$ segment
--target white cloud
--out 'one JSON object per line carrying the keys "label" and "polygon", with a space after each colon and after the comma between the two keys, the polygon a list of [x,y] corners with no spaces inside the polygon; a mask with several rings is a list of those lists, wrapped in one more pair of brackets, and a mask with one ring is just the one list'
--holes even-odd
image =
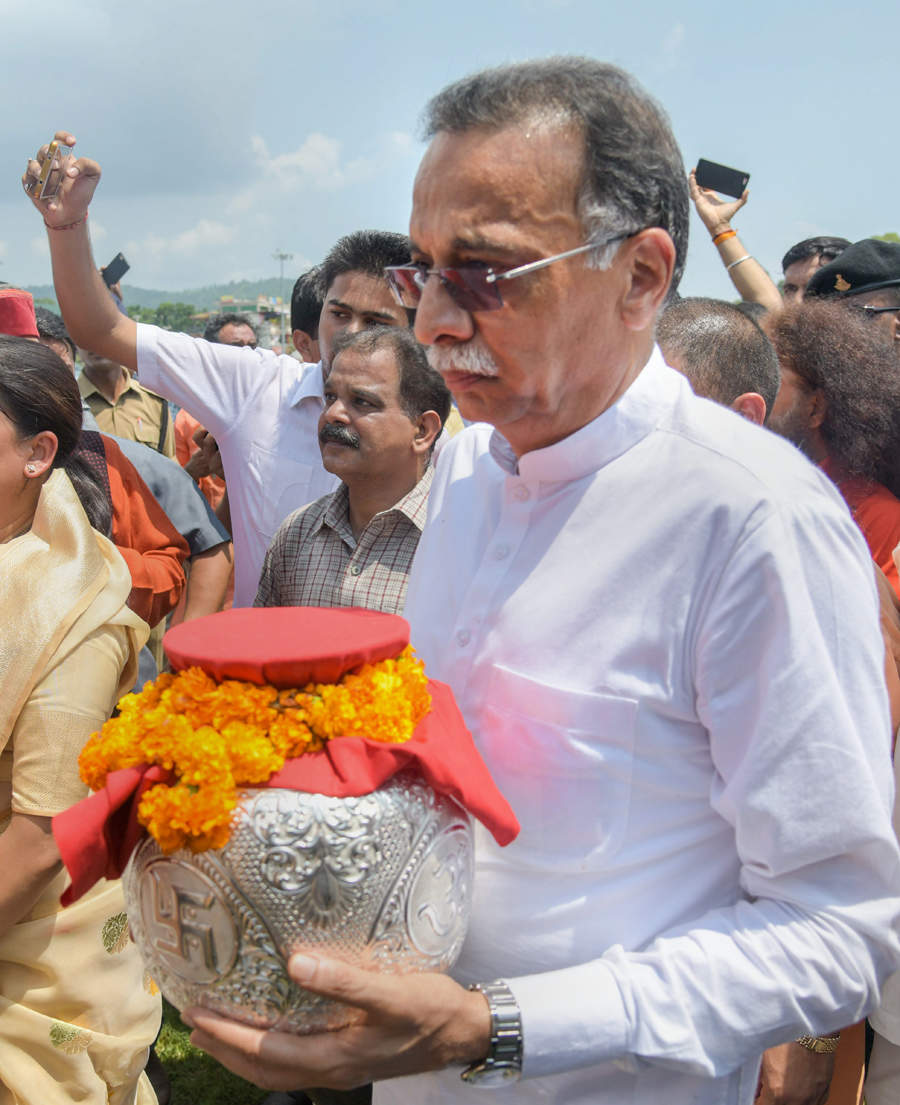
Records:
{"label": "white cloud", "polygon": [[261,135],[251,135],[249,144],[256,171],[256,180],[233,195],[224,208],[226,215],[244,216],[253,211],[259,213],[260,207],[270,210],[273,193],[287,194],[306,189],[333,191],[346,189],[376,176],[382,167],[393,159],[408,155],[415,145],[413,136],[403,131],[389,131],[379,136],[371,149],[350,158],[344,158],[342,144],[338,139],[320,132],[309,133],[299,147],[291,151],[273,153]]}
{"label": "white cloud", "polygon": [[177,255],[183,257],[195,256],[200,250],[229,244],[234,240],[236,232],[234,228],[213,220],[201,219],[193,227],[176,234],[169,236],[150,233],[140,240],[132,240],[127,243],[126,250],[135,257],[144,256],[157,260],[167,255]]}
{"label": "white cloud", "polygon": [[312,132],[296,150],[274,155],[270,154],[264,139],[257,135],[251,137],[251,146],[261,174],[284,188],[293,188],[300,184],[309,183],[322,188],[341,188],[347,179],[340,163],[341,144],[338,140],[317,132]]}
{"label": "white cloud", "polygon": [[685,37],[685,26],[681,23],[677,23],[668,31],[663,40],[661,49],[664,63],[670,67],[675,65],[680,59],[681,52]]}

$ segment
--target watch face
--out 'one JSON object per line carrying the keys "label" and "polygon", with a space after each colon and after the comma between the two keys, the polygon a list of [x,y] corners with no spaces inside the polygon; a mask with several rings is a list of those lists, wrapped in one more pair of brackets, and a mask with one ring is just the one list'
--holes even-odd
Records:
{"label": "watch face", "polygon": [[496,1088],[516,1082],[521,1078],[521,1072],[518,1067],[496,1064],[491,1066],[483,1065],[466,1070],[462,1074],[463,1080],[473,1085],[483,1088]]}

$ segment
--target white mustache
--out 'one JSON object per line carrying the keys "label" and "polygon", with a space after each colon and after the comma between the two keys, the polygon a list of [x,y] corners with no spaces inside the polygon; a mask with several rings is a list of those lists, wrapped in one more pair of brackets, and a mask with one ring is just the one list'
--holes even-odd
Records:
{"label": "white mustache", "polygon": [[468,341],[451,346],[439,345],[431,345],[426,349],[427,358],[431,367],[440,373],[460,372],[488,377],[495,377],[499,375],[499,368],[489,352],[474,338]]}

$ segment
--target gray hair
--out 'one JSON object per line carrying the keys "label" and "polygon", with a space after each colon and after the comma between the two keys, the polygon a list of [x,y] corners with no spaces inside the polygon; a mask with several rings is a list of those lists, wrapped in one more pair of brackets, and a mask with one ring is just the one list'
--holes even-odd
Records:
{"label": "gray hair", "polygon": [[430,101],[424,112],[423,131],[428,140],[440,132],[459,133],[478,128],[494,130],[528,121],[556,121],[577,127],[584,136],[584,172],[576,206],[589,240],[610,244],[590,255],[593,266],[603,268],[611,262],[620,239],[652,225],[664,228],[672,238],[677,252],[672,288],[676,288],[685,264],[688,240],[688,190],[683,162],[666,114],[629,74],[614,66],[583,57],[558,57],[505,66],[476,73],[445,88]]}

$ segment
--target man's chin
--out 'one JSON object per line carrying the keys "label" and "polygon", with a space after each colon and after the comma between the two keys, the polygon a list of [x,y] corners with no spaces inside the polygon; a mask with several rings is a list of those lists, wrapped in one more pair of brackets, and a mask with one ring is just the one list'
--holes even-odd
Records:
{"label": "man's chin", "polygon": [[354,458],[358,456],[358,449],[352,446],[342,444],[332,441],[320,443],[320,449],[323,466],[329,472],[338,475],[348,464],[352,464]]}

